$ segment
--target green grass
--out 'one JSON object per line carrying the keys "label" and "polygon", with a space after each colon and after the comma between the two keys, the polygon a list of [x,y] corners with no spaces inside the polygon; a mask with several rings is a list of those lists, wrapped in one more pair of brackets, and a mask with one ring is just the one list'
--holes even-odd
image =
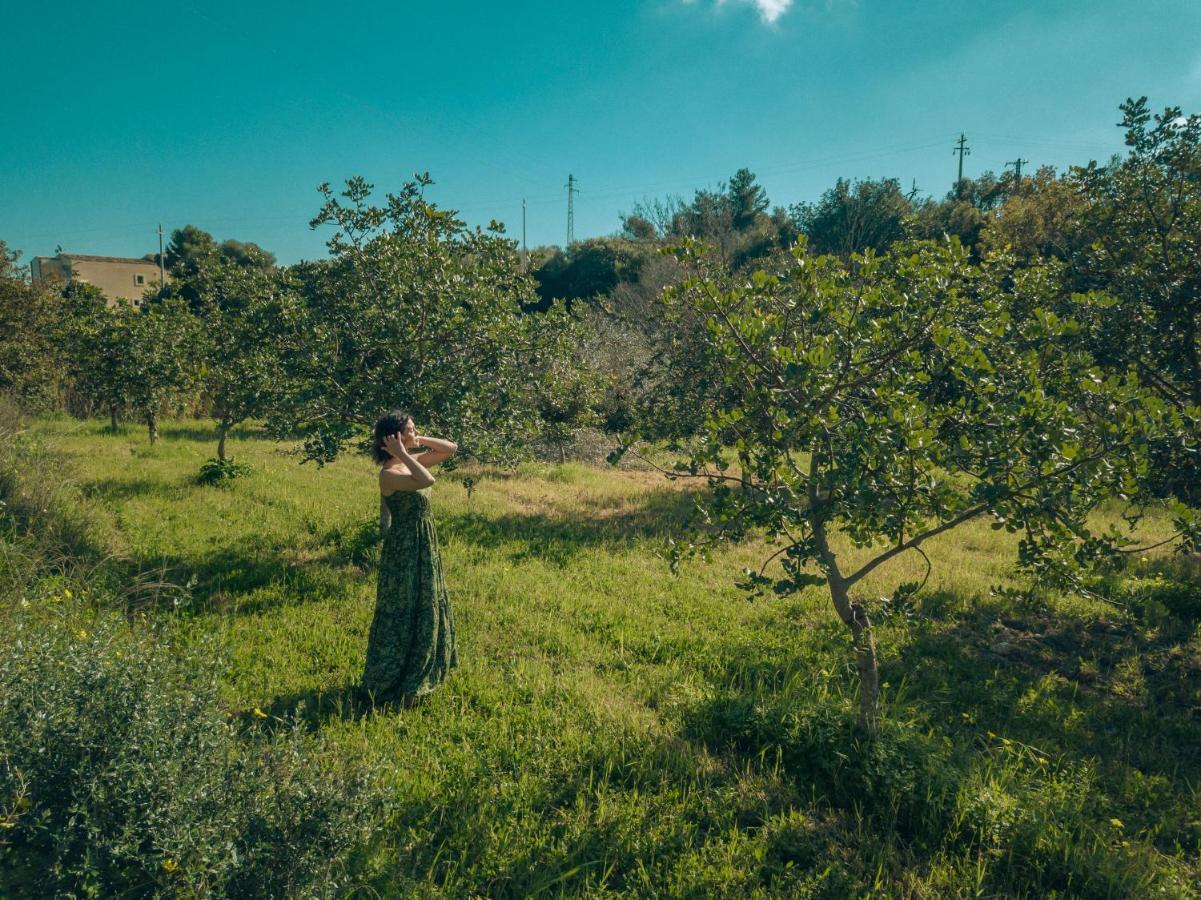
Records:
{"label": "green grass", "polygon": [[[753,540],[671,573],[661,553],[690,507],[689,484],[642,471],[536,463],[509,474],[469,467],[436,475],[435,514],[458,631],[461,667],[427,704],[410,711],[364,711],[352,702],[374,603],[375,467],[356,456],[317,470],[249,428],[232,433],[228,452],[254,472],[214,488],[195,480],[216,439],[200,422],[167,423],[153,449],[139,427],[109,434],[99,424],[57,419],[36,424],[38,437],[70,457],[69,475],[99,522],[93,531],[128,585],[123,602],[149,616],[175,618],[184,636],[218,635],[233,661],[221,682],[228,711],[257,728],[295,711],[333,742],[342,760],[366,764],[386,780],[391,803],[370,872],[371,888],[386,895],[894,896],[898,897],[1197,896],[1201,871],[1201,637],[1196,619],[1143,599],[1123,605],[1044,593],[1029,601],[990,595],[990,586],[1010,584],[1013,537],[975,522],[930,542],[934,573],[911,615],[878,623],[887,726],[877,743],[865,744],[852,726],[856,700],[848,636],[818,588],[787,600],[749,601],[732,585],[743,566],[758,566],[772,548]],[[869,599],[925,574],[921,559],[911,554],[875,571],[863,588]],[[1156,555],[1138,567],[1166,574],[1173,585],[1196,585],[1196,574]],[[1151,517],[1142,530],[1152,540],[1170,533],[1164,517]],[[480,479],[469,497],[462,480]]]}

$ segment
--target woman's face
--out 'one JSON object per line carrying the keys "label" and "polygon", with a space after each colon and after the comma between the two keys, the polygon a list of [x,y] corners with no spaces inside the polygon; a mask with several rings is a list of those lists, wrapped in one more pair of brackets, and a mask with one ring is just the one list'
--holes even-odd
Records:
{"label": "woman's face", "polygon": [[401,433],[401,438],[402,442],[405,446],[409,446],[414,443],[417,433],[416,427],[414,422],[411,418],[406,421],[404,428]]}

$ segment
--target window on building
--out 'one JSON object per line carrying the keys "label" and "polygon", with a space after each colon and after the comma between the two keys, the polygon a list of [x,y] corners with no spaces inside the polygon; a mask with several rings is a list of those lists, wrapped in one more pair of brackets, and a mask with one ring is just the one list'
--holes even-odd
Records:
{"label": "window on building", "polygon": [[145,276],[142,274],[135,274],[135,284],[138,286],[143,286],[145,283]]}

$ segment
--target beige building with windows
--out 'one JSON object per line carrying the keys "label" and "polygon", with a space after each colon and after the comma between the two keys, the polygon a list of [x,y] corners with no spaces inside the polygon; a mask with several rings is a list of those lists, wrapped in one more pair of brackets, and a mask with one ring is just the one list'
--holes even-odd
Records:
{"label": "beige building with windows", "polygon": [[31,274],[35,281],[55,279],[64,283],[72,281],[93,285],[102,291],[110,306],[120,302],[135,302],[141,299],[145,291],[159,287],[160,272],[158,263],[142,259],[60,253],[54,257],[35,257],[31,262]]}

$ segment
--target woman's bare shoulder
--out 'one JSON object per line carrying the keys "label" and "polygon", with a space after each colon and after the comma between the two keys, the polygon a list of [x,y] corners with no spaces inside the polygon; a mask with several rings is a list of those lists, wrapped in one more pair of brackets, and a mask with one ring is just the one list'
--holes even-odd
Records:
{"label": "woman's bare shoulder", "polygon": [[381,495],[388,496],[398,491],[415,489],[413,475],[406,469],[387,467],[381,467],[379,474],[379,483]]}

